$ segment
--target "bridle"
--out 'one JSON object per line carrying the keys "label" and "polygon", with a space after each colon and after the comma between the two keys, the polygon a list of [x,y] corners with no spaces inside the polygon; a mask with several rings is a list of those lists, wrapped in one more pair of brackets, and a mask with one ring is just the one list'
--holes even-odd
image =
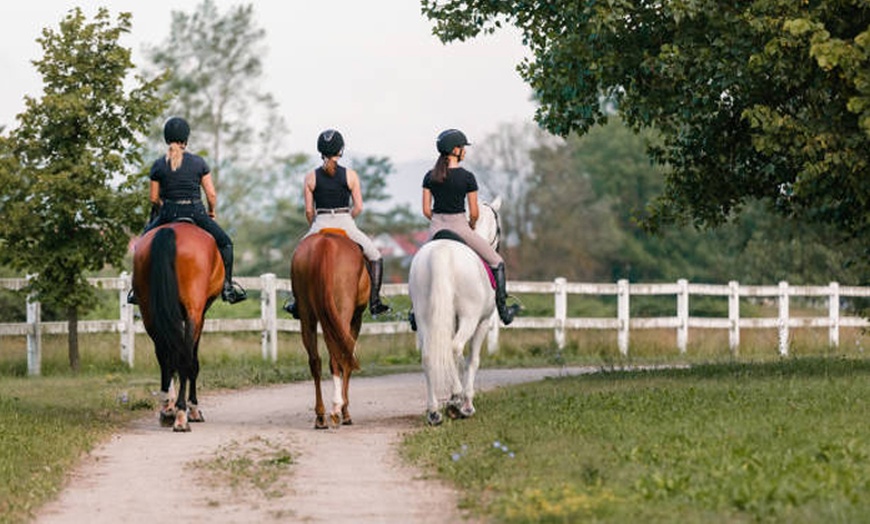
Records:
{"label": "bridle", "polygon": [[482,205],[490,209],[493,214],[496,226],[495,231],[495,238],[489,242],[498,253],[500,242],[500,238],[501,230],[498,212],[487,202],[483,202]]}

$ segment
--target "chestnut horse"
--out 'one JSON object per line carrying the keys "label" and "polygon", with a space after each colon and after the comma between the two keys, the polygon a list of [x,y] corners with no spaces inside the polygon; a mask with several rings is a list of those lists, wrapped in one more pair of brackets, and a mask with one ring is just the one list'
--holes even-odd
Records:
{"label": "chestnut horse", "polygon": [[326,429],[327,425],[321,387],[321,361],[317,346],[317,325],[320,324],[329,354],[330,369],[334,383],[333,405],[330,418],[333,425],[338,425],[340,413],[341,423],[347,425],[352,423],[348,408],[349,403],[348,394],[349,382],[352,371],[359,368],[355,347],[370,292],[370,278],[361,248],[340,229],[324,229],[303,239],[294,252],[291,264],[291,282],[299,316],[303,343],[308,354],[310,371],[315,384],[315,429]]}
{"label": "chestnut horse", "polygon": [[[156,356],[161,370],[161,398],[160,424],[166,426],[172,425],[174,431],[181,432],[191,431],[188,422],[200,422],[204,420],[197,406],[196,383],[199,370],[198,348],[206,311],[221,292],[224,278],[224,268],[214,239],[208,232],[191,223],[178,222],[163,225],[148,232],[139,239],[134,248],[132,288],[139,299],[139,307],[145,328],[154,343]],[[178,374],[178,394],[173,404],[169,391],[172,379]],[[189,381],[189,403],[185,390]]]}

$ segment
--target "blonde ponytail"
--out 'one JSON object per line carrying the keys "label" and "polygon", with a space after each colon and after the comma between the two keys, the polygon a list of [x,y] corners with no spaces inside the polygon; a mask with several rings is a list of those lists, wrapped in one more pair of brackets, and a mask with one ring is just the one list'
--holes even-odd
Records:
{"label": "blonde ponytail", "polygon": [[178,142],[174,142],[169,145],[169,149],[166,156],[166,159],[170,166],[171,171],[175,171],[182,165],[183,155],[185,149],[185,145]]}

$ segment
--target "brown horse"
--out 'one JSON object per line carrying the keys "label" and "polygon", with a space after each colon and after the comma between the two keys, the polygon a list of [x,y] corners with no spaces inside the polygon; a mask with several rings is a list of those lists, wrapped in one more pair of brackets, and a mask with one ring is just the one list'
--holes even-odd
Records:
{"label": "brown horse", "polygon": [[[197,406],[196,381],[199,371],[198,348],[206,311],[221,291],[224,278],[224,268],[215,241],[209,233],[191,223],[178,222],[164,225],[149,231],[138,240],[134,249],[133,272],[133,289],[139,300],[139,305],[144,325],[155,346],[155,351],[161,371],[161,401],[160,424],[166,426],[172,425],[174,431],[191,431],[188,422],[200,422],[204,420]],[[178,373],[178,394],[173,404],[169,392],[171,380]],[[189,381],[189,405],[185,391]]]}
{"label": "brown horse", "polygon": [[326,429],[327,425],[321,387],[321,362],[317,346],[317,325],[320,324],[329,354],[334,386],[333,407],[330,417],[333,425],[338,425],[340,412],[341,423],[347,425],[352,423],[348,408],[348,394],[349,382],[352,371],[359,368],[355,347],[370,292],[370,280],[365,261],[360,247],[345,235],[343,230],[326,229],[307,237],[297,246],[292,258],[291,281],[300,320],[303,343],[308,354],[310,371],[314,380],[316,400],[315,411],[316,415],[315,429]]}

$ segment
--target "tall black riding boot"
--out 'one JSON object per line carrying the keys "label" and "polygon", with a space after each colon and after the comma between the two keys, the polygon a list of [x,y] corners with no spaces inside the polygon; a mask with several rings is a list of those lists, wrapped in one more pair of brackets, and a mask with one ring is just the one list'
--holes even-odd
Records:
{"label": "tall black riding boot", "polygon": [[225,274],[225,278],[222,293],[222,299],[228,303],[233,304],[245,300],[247,297],[246,291],[239,285],[232,282],[233,256],[233,245],[229,244],[219,249],[224,264]]}
{"label": "tall black riding boot", "polygon": [[506,289],[506,280],[504,263],[500,263],[499,265],[492,268],[496,283],[496,304],[500,318],[505,325],[509,325],[513,320],[515,315],[518,313],[520,308],[518,304],[512,304],[510,307],[506,306],[506,300],[507,296]]}
{"label": "tall black riding boot", "polygon": [[382,283],[383,271],[383,258],[370,262],[368,268],[371,281],[370,302],[370,311],[372,315],[376,315],[390,311],[390,307],[382,302],[380,298],[380,291]]}

